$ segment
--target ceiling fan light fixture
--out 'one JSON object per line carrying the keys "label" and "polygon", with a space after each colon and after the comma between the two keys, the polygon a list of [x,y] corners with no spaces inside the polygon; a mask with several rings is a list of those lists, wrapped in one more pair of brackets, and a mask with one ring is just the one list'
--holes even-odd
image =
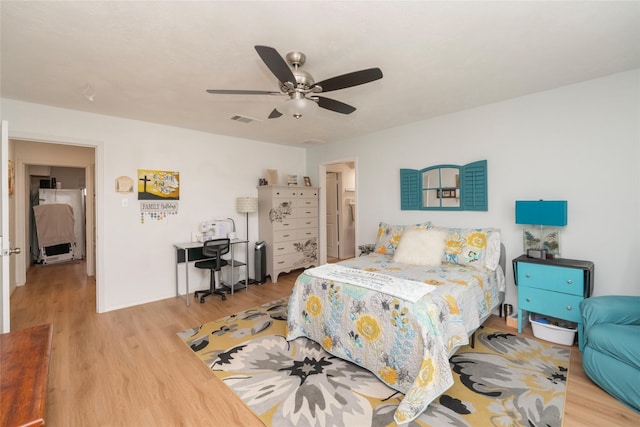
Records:
{"label": "ceiling fan light fixture", "polygon": [[280,87],[280,92],[260,90],[208,89],[206,93],[226,95],[288,95],[289,99],[277,105],[267,117],[273,119],[286,115],[292,116],[297,119],[315,112],[319,108],[343,114],[352,114],[357,108],[342,102],[315,94],[343,89],[368,83],[383,78],[382,71],[378,68],[370,68],[336,76],[316,83],[311,74],[300,68],[306,62],[306,56],[300,52],[289,52],[285,59],[274,48],[257,44],[254,48],[266,66],[277,79]]}
{"label": "ceiling fan light fixture", "polygon": [[277,106],[277,110],[283,114],[286,115],[292,116],[297,119],[301,118],[303,116],[311,115],[319,108],[318,104],[314,101],[305,97],[298,93],[295,93],[293,97],[283,102]]}

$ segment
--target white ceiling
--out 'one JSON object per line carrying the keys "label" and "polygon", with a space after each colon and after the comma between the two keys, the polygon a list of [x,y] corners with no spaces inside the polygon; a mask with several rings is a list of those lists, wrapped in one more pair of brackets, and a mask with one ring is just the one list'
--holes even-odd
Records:
{"label": "white ceiling", "polygon": [[[1,97],[183,127],[288,145],[307,146],[304,141],[332,142],[489,103],[533,93],[640,67],[640,2],[596,1],[551,2],[309,1],[283,2],[268,1],[68,2],[1,1]],[[266,119],[282,97],[265,95],[210,95],[205,89],[232,89],[279,90],[276,80],[254,50],[254,45],[272,46],[282,55],[298,49],[308,56],[304,68],[318,81],[360,69],[380,67],[385,78],[361,86],[330,92],[326,96],[357,107],[349,116],[321,109],[314,117]],[[230,120],[234,114],[259,119],[248,124]],[[82,92],[87,83],[96,94],[93,102],[87,100]]]}

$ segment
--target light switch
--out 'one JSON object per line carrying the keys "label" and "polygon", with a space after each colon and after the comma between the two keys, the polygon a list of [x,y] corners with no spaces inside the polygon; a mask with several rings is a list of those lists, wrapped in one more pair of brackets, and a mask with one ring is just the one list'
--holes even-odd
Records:
{"label": "light switch", "polygon": [[124,208],[128,207],[128,200],[127,198],[123,198],[122,201],[122,207],[126,207]]}

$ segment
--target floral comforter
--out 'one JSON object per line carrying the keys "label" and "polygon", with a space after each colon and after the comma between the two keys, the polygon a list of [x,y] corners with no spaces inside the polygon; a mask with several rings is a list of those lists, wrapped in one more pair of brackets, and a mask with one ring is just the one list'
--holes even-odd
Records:
{"label": "floral comforter", "polygon": [[504,275],[499,267],[496,271],[484,271],[451,264],[444,264],[439,267],[423,267],[394,263],[392,257],[379,254],[372,254],[339,263],[345,267],[354,268],[432,285],[433,289],[414,301],[363,286],[314,276],[308,271],[298,277],[289,302],[287,322],[287,340],[306,337],[321,344],[327,352],[368,369],[389,386],[405,394],[393,417],[398,424],[409,422],[419,416],[433,400],[454,384],[448,358],[461,346],[468,344],[470,335],[500,302],[500,292],[504,292]]}

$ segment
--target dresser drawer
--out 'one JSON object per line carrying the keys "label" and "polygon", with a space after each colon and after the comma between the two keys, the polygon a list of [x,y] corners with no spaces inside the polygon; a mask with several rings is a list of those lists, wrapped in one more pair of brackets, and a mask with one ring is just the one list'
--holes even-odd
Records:
{"label": "dresser drawer", "polygon": [[299,193],[296,188],[275,188],[271,190],[272,194],[272,198],[276,199],[280,199],[285,198],[291,199],[298,196]]}
{"label": "dresser drawer", "polygon": [[572,295],[551,291],[542,290],[530,287],[523,287],[519,286],[518,295],[519,309],[546,315],[578,323],[582,323],[579,305],[583,298],[582,296]]}
{"label": "dresser drawer", "polygon": [[297,199],[293,199],[293,207],[296,208],[316,208],[317,212],[318,202],[317,198],[295,198]]}
{"label": "dresser drawer", "polygon": [[272,188],[272,198],[283,199],[281,198],[289,199],[300,198],[305,199],[317,199],[318,193],[317,189],[309,189],[302,187],[291,187],[287,188]]}
{"label": "dresser drawer", "polygon": [[288,218],[291,218],[293,210],[293,202],[289,199],[272,199],[270,208],[269,206],[269,211],[268,218],[271,223],[276,224]]}
{"label": "dresser drawer", "polygon": [[282,230],[274,230],[273,234],[273,238],[274,246],[278,242],[284,242],[294,240],[298,240],[299,233],[298,230],[292,229],[286,229]]}
{"label": "dresser drawer", "polygon": [[311,201],[308,204],[303,202],[310,200],[308,199],[293,200],[287,199],[274,199],[270,211],[270,219],[274,222],[276,222],[286,218],[293,218],[318,217],[318,210],[317,201]]}
{"label": "dresser drawer", "polygon": [[296,264],[296,260],[300,259],[300,255],[293,253],[295,254],[289,254],[274,256],[273,261],[273,270],[283,270],[291,268]]}
{"label": "dresser drawer", "polygon": [[295,195],[299,198],[308,199],[312,199],[317,201],[318,197],[318,189],[316,188],[306,188],[302,187],[302,188],[297,189],[297,194]]}
{"label": "dresser drawer", "polygon": [[288,270],[302,267],[308,265],[308,262],[301,253],[293,253],[274,257],[273,270]]}
{"label": "dresser drawer", "polygon": [[272,248],[274,257],[275,256],[297,252],[305,252],[309,246],[313,246],[309,249],[313,250],[313,248],[317,246],[317,239],[313,238],[300,238],[299,236],[297,240],[278,242],[274,242]]}
{"label": "dresser drawer", "polygon": [[304,240],[318,237],[318,228],[309,228],[307,229],[281,230],[274,231],[273,238],[274,245],[279,242],[285,242],[295,240]]}
{"label": "dresser drawer", "polygon": [[563,293],[582,297],[585,291],[584,282],[584,271],[580,269],[519,262],[517,265],[517,282],[519,289],[529,287]]}
{"label": "dresser drawer", "polygon": [[313,248],[317,248],[316,243],[307,241],[308,245],[302,242],[298,242],[299,244],[292,253],[278,254],[274,252],[273,263],[273,270],[281,270],[297,268],[317,263],[317,251]]}
{"label": "dresser drawer", "polygon": [[304,239],[317,238],[318,236],[318,230],[316,226],[315,228],[313,228],[299,229],[297,233],[299,239]]}
{"label": "dresser drawer", "polygon": [[274,242],[272,249],[274,257],[286,254],[294,253],[296,252],[296,248],[295,244],[300,242],[297,240],[292,241]]}
{"label": "dresser drawer", "polygon": [[296,226],[296,228],[300,229],[311,228],[318,228],[318,219],[319,218],[316,217],[312,218],[305,218],[297,219]]}
{"label": "dresser drawer", "polygon": [[291,218],[287,218],[279,221],[274,221],[273,220],[272,225],[274,232],[278,231],[289,230],[294,230],[298,228],[298,220]]}
{"label": "dresser drawer", "polygon": [[295,218],[310,218],[317,217],[318,215],[317,207],[301,207],[299,208],[293,208],[292,211],[292,217]]}

